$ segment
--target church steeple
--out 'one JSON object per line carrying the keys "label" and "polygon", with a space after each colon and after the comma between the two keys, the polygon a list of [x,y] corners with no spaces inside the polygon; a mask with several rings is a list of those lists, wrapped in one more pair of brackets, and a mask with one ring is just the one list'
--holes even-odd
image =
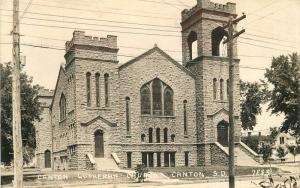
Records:
{"label": "church steeple", "polygon": [[[183,10],[181,14],[182,20],[181,24],[182,28],[182,43],[183,63],[184,67],[188,62],[198,57],[205,56],[226,56],[226,46],[220,45],[223,39],[227,37],[227,32],[221,28],[223,24],[227,22],[230,16],[236,17],[236,8],[234,3],[227,3],[226,5],[210,2],[210,0],[197,0],[197,4],[192,8]],[[233,51],[236,52],[236,50]]]}

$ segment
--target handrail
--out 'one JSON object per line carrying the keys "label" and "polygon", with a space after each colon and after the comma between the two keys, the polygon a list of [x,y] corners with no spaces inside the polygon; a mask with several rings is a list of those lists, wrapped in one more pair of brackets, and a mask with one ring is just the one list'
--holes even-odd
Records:
{"label": "handrail", "polygon": [[116,153],[112,153],[111,155],[114,160],[115,161],[118,166],[121,162]]}
{"label": "handrail", "polygon": [[87,155],[92,165],[93,163],[93,165],[96,164],[95,160],[92,154],[91,153],[87,153]]}

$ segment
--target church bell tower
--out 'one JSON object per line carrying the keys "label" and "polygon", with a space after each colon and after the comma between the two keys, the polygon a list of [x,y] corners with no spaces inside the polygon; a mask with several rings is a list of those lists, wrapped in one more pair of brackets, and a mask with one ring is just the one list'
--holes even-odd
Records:
{"label": "church bell tower", "polygon": [[[236,5],[233,3],[220,4],[211,2],[210,0],[197,0],[197,4],[190,9],[183,10],[181,14],[182,19],[181,23],[182,29],[182,45],[183,65],[196,75],[196,105],[197,147],[197,157],[198,165],[211,165],[215,160],[220,148],[228,146],[228,93],[229,71],[229,60],[227,56],[227,45],[223,45],[223,41],[228,37],[228,32],[221,27],[226,24],[231,16],[235,19],[236,15]],[[236,132],[235,141],[239,143],[240,133],[240,118],[239,101],[240,97],[239,90],[239,59],[237,59],[237,41],[233,39],[233,52],[235,68],[235,74],[234,109]]]}

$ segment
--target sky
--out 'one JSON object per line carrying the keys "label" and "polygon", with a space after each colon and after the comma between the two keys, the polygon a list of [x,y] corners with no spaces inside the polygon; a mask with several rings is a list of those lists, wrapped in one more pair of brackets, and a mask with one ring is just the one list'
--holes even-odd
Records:
{"label": "sky", "polygon": [[[64,41],[71,40],[73,30],[83,30],[89,35],[103,37],[107,35],[118,35],[119,56],[118,58],[121,64],[157,45],[180,63],[182,59],[181,50],[181,30],[180,26],[181,16],[181,11],[186,8],[188,9],[196,5],[197,0],[75,0],[71,1],[65,0],[20,0],[20,13],[21,23],[20,27],[21,37],[21,55],[26,57],[26,65],[24,70],[33,78],[34,83],[50,89],[54,89],[60,65],[64,63]],[[236,3],[238,16],[245,12],[247,18],[239,23],[238,30],[243,28],[247,31],[238,38],[238,53],[240,60],[240,76],[242,80],[254,82],[264,78],[265,69],[271,65],[272,57],[296,52],[300,53],[300,0],[229,0]],[[0,63],[11,61],[12,54],[11,44],[12,38],[9,34],[12,27],[12,0],[0,0]],[[267,133],[270,126],[279,126],[283,119],[283,115],[275,116],[266,111],[267,106],[265,104],[262,115],[258,116],[258,123],[255,130]],[[213,2],[225,4],[226,0],[212,0]],[[43,46],[52,48],[36,48],[31,45]]]}

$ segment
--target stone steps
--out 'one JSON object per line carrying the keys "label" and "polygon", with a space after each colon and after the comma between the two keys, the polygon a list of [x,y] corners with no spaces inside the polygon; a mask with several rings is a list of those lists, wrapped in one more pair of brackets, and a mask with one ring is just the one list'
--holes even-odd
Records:
{"label": "stone steps", "polygon": [[119,168],[118,166],[112,158],[94,158],[95,160],[96,166],[96,170],[118,170]]}
{"label": "stone steps", "polygon": [[[243,151],[238,147],[235,147],[235,154],[236,158],[235,162],[237,166],[259,166],[261,165],[257,162]],[[227,150],[225,151],[228,151],[228,147],[223,147]]]}

